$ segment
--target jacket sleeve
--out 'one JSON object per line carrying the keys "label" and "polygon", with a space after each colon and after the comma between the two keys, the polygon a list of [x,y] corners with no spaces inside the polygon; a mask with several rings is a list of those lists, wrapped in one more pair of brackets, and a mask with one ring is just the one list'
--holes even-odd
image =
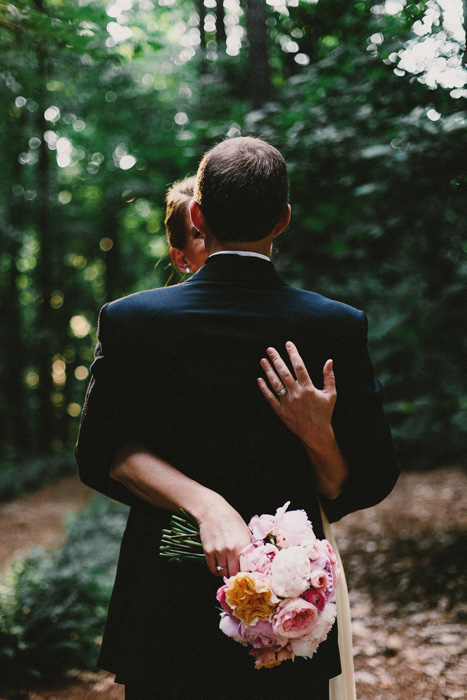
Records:
{"label": "jacket sleeve", "polygon": [[108,336],[108,305],[105,305],[100,311],[98,327],[98,338],[95,351],[95,358],[91,368],[91,378],[86,394],[75,452],[81,481],[92,488],[116,500],[129,505],[133,505],[139,501],[129,490],[109,476],[109,470],[116,452],[125,442],[125,426],[120,415],[118,386],[121,379],[116,361],[112,359],[111,346]]}
{"label": "jacket sleeve", "polygon": [[334,362],[334,368],[336,379],[337,399],[333,417],[333,427],[337,441],[348,462],[349,474],[339,497],[333,500],[322,499],[323,506],[330,521],[336,521],[351,512],[375,505],[383,500],[392,490],[400,473],[400,468],[394,449],[390,430],[385,418],[382,405],[383,392],[381,385],[375,376],[372,363],[367,350],[367,318],[362,312],[358,312],[358,323],[344,335]]}

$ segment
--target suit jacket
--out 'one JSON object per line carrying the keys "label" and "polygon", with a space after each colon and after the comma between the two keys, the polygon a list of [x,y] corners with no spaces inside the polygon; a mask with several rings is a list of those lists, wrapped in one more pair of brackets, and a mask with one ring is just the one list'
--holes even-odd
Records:
{"label": "suit jacket", "polygon": [[[367,321],[363,312],[313,293],[290,287],[279,278],[270,262],[254,257],[223,255],[208,258],[206,265],[182,285],[139,293],[106,305],[100,313],[98,342],[77,445],[77,456],[82,482],[132,506],[123,545],[99,663],[124,679],[144,677],[162,685],[175,682],[170,658],[183,656],[187,675],[176,674],[181,696],[187,691],[183,683],[190,677],[190,697],[196,697],[195,678],[199,677],[201,698],[203,676],[215,662],[217,678],[236,672],[237,685],[251,692],[261,675],[258,692],[265,692],[265,678],[269,678],[271,699],[302,673],[331,677],[340,672],[335,630],[310,661],[283,664],[268,675],[249,671],[254,666],[245,649],[217,632],[217,612],[208,623],[218,582],[204,567],[189,569],[191,578],[206,597],[198,603],[203,616],[188,619],[186,605],[176,624],[189,630],[182,644],[179,635],[160,633],[173,627],[173,600],[184,595],[181,570],[157,558],[160,531],[170,516],[140,500],[107,475],[116,448],[128,441],[140,443],[195,480],[222,494],[248,521],[253,514],[272,513],[288,499],[292,508],[305,508],[319,537],[323,536],[317,495],[310,464],[302,444],[278,419],[259,391],[255,380],[262,373],[258,362],[271,344],[284,354],[285,341],[294,340],[315,384],[322,387],[322,372],[326,359],[333,358],[338,397],[332,420],[336,438],[348,461],[350,473],[341,496],[332,501],[322,500],[330,521],[381,501],[394,486],[399,470],[381,405],[381,388],[374,375],[366,344]],[[195,647],[205,652],[193,655]]]}

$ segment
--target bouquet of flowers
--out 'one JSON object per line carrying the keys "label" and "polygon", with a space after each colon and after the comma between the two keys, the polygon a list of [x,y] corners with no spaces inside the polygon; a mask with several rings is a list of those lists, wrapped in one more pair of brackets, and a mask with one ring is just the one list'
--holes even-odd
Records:
{"label": "bouquet of flowers", "polygon": [[[271,515],[253,516],[248,526],[252,534],[252,541],[240,555],[240,572],[224,580],[224,584],[217,590],[217,598],[222,608],[220,626],[222,632],[236,641],[251,648],[249,653],[254,657],[256,668],[270,668],[296,656],[311,658],[321,642],[325,640],[336,618],[335,592],[339,576],[338,564],[333,549],[327,540],[317,540],[305,510],[287,511],[290,501]],[[197,524],[184,512],[184,517],[174,516],[170,530],[164,531],[160,555],[178,559],[203,557]]]}

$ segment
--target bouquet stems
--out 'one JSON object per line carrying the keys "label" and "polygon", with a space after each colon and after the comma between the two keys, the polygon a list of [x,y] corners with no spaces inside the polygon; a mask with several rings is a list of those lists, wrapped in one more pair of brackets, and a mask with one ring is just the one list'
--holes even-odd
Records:
{"label": "bouquet stems", "polygon": [[201,542],[198,525],[192,516],[183,509],[181,509],[181,515],[173,515],[170,524],[170,528],[163,530],[160,548],[160,556],[167,558],[172,562],[180,562],[183,560],[204,560],[204,553]]}

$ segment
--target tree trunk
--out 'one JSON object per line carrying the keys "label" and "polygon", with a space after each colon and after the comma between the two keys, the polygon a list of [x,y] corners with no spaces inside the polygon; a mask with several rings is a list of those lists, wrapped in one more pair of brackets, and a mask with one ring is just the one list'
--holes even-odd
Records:
{"label": "tree trunk", "polygon": [[272,91],[268,52],[268,37],[267,33],[265,0],[246,0],[246,16],[247,34],[249,45],[249,90],[251,103],[254,109],[258,109],[271,98]]}
{"label": "tree trunk", "polygon": [[217,0],[216,15],[216,39],[218,48],[225,46],[226,42],[225,17],[224,0]]}
{"label": "tree trunk", "polygon": [[24,127],[24,111],[19,118],[5,116],[11,151],[5,158],[5,167],[10,169],[6,173],[6,182],[11,184],[4,192],[6,207],[6,222],[0,221],[0,236],[3,241],[4,249],[9,255],[11,262],[8,272],[7,282],[4,288],[6,293],[0,304],[2,340],[3,350],[2,384],[5,401],[5,407],[0,418],[0,443],[4,449],[6,445],[15,455],[19,450],[26,451],[30,444],[27,416],[28,411],[25,388],[23,384],[23,373],[25,362],[25,356],[21,309],[17,281],[19,274],[16,266],[21,246],[21,231],[24,220],[24,203],[21,196],[12,196],[11,185],[21,183],[23,172],[17,156],[18,147]]}
{"label": "tree trunk", "polygon": [[206,9],[204,4],[204,0],[198,0],[198,4],[199,26],[201,42],[200,45],[203,52],[206,48],[206,40],[204,28],[205,23]]}
{"label": "tree trunk", "polygon": [[[40,405],[38,415],[38,445],[41,453],[49,453],[54,433],[54,408],[50,397],[54,388],[52,378],[52,366],[53,310],[50,304],[51,294],[55,287],[52,280],[52,257],[50,203],[50,166],[48,148],[42,136],[48,128],[43,114],[47,103],[45,85],[47,79],[46,56],[43,48],[37,48],[37,81],[38,79],[37,100],[39,105],[37,127],[42,140],[39,150],[39,157],[37,169],[37,194],[35,212],[35,226],[40,247],[37,271],[37,285],[41,298],[37,316],[37,360],[39,379],[38,395]],[[43,0],[34,0],[38,10],[43,11]]]}

